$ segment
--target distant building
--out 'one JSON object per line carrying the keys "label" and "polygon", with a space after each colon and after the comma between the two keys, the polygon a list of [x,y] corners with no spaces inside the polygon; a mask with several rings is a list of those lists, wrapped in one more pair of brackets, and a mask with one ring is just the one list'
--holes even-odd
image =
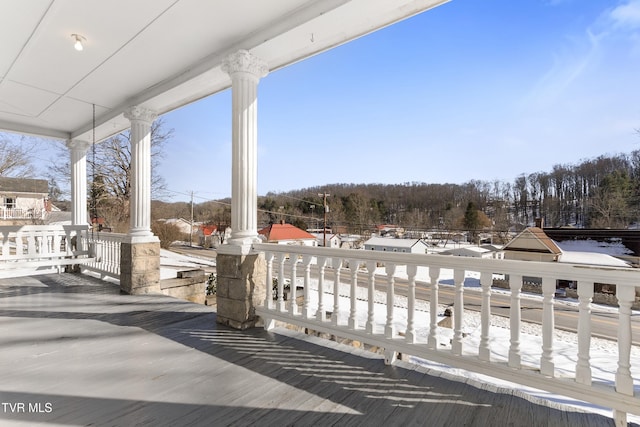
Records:
{"label": "distant building", "polygon": [[546,235],[542,229],[538,227],[528,227],[506,244],[504,248],[505,259],[532,261],[542,261],[553,262],[558,261],[559,257],[562,252],[556,243]]}
{"label": "distant building", "polygon": [[220,240],[217,225],[212,225],[200,224],[197,229],[198,242],[201,246],[210,247],[216,247],[220,245]]}
{"label": "distant building", "polygon": [[[327,233],[326,236],[326,247],[335,248],[339,248],[341,245],[341,239],[339,235],[335,234]],[[315,236],[317,242],[316,246],[322,247],[325,246],[324,242],[325,238],[325,234],[321,232],[322,233],[309,233]]]}
{"label": "distant building", "polygon": [[422,239],[402,239],[378,237],[373,237],[364,242],[365,250],[369,250],[391,252],[415,253],[426,254],[428,246]]}
{"label": "distant building", "polygon": [[306,231],[286,223],[283,222],[271,224],[257,232],[267,243],[272,243],[293,245],[316,246],[316,237]]}
{"label": "distant building", "polygon": [[163,221],[167,224],[175,225],[180,231],[181,232],[185,234],[191,234],[192,230],[192,226],[191,222],[185,219],[181,218],[171,218],[169,219],[161,220],[159,221]]}
{"label": "distant building", "polygon": [[449,255],[467,257],[481,258],[486,259],[504,259],[504,252],[501,250],[495,250],[488,248],[480,246],[467,246],[465,247],[456,248],[440,252],[440,254],[445,255]]}
{"label": "distant building", "polygon": [[[560,244],[551,239],[540,227],[528,227],[504,246],[505,259],[513,259],[531,261],[545,261],[577,264],[596,265],[614,267],[629,267],[630,263],[605,253],[599,253],[594,251],[563,250]],[[577,249],[577,245],[570,245],[572,249]]]}
{"label": "distant building", "polygon": [[49,206],[48,195],[48,181],[41,179],[32,179],[20,178],[0,177],[0,223],[7,225],[13,224],[18,225],[31,223],[44,220]]}

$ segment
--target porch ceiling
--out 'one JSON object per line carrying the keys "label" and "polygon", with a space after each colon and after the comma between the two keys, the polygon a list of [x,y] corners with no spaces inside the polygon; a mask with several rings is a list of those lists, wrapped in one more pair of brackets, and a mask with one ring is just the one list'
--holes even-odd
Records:
{"label": "porch ceiling", "polygon": [[[0,2],[0,129],[59,139],[92,139],[92,103],[96,105],[96,141],[128,128],[129,124],[121,113],[130,105],[141,104],[164,113],[230,87],[230,78],[220,70],[221,60],[228,54],[239,49],[248,49],[266,61],[272,71],[441,4],[449,0],[244,0],[240,3],[221,0],[11,0]],[[76,33],[86,38],[83,52],[74,51],[72,35]]]}

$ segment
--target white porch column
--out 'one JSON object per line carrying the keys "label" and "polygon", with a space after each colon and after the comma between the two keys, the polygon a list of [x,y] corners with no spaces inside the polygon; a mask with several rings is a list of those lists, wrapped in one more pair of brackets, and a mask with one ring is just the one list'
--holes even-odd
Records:
{"label": "white porch column", "polygon": [[132,106],[123,114],[131,123],[131,161],[132,165],[131,178],[130,221],[130,228],[129,235],[136,237],[142,237],[153,236],[150,226],[151,218],[150,210],[151,202],[151,125],[157,117],[156,112],[141,106]]}
{"label": "white porch column", "polygon": [[86,156],[87,151],[90,146],[90,142],[78,140],[70,140],[65,143],[70,151],[71,183],[72,219],[72,224],[75,225],[87,224],[87,179]]}
{"label": "white porch column", "polygon": [[229,244],[246,248],[257,241],[257,110],[257,86],[260,79],[268,74],[268,68],[265,62],[245,50],[241,50],[228,56],[222,64],[222,70],[230,75],[232,82],[232,191],[231,224],[232,232],[229,240]]}

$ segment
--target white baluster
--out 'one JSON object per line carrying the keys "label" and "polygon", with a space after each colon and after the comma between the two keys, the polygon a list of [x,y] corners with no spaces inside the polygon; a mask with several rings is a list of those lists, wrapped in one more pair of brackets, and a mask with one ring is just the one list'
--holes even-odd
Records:
{"label": "white baluster", "polygon": [[387,287],[386,291],[387,299],[387,316],[385,326],[385,338],[394,338],[394,330],[393,323],[394,317],[393,315],[395,299],[394,285],[395,281],[395,277],[396,265],[391,263],[386,263],[385,270],[387,282]]}
{"label": "white baluster", "polygon": [[415,279],[417,272],[417,265],[407,265],[408,284],[407,299],[408,304],[407,309],[407,328],[405,334],[405,341],[409,343],[415,343],[416,334],[415,329]]}
{"label": "white baluster", "polygon": [[304,276],[303,305],[302,310],[302,314],[305,319],[309,319],[311,317],[310,304],[310,266],[312,257],[308,255],[304,255],[303,258]]}
{"label": "white baluster", "polygon": [[440,274],[440,268],[429,266],[430,286],[430,328],[427,345],[429,349],[437,350],[437,325],[438,303],[438,292],[439,286],[438,281]]}
{"label": "white baluster", "polygon": [[298,315],[297,298],[297,274],[298,254],[290,254],[291,274],[291,279],[289,298],[289,311],[291,315]]}
{"label": "white baluster", "polygon": [[543,338],[542,349],[542,353],[540,363],[540,370],[542,374],[550,377],[554,377],[555,371],[553,344],[553,340],[555,327],[554,320],[554,304],[553,299],[556,286],[556,279],[549,277],[542,277],[543,306],[542,329]]}
{"label": "white baluster", "polygon": [[[287,309],[285,309],[284,291],[285,282],[284,265],[286,260],[286,256],[283,252],[278,255],[278,273],[277,296],[277,302],[276,307],[279,312],[283,312]],[[273,286],[270,282],[267,286]]]}
{"label": "white baluster", "polygon": [[591,303],[594,292],[594,283],[590,281],[579,281],[577,290],[579,303],[578,336],[578,359],[576,367],[576,382],[587,385],[591,385],[592,378],[591,374],[590,359],[591,319],[590,320],[591,309]]}
{"label": "white baluster", "polygon": [[511,274],[510,276],[509,285],[511,293],[510,322],[510,346],[508,356],[508,366],[515,368],[521,368],[520,338],[521,322],[521,301],[522,275]]}
{"label": "white baluster", "polygon": [[490,332],[491,310],[490,300],[491,294],[491,287],[493,279],[492,273],[483,271],[480,278],[482,295],[481,316],[481,336],[479,346],[479,359],[485,361],[489,362],[491,353],[490,348]]}
{"label": "white baluster", "polygon": [[269,309],[273,309],[273,268],[274,252],[265,252],[265,258],[267,270],[266,271],[266,281],[265,286],[266,290],[265,303],[264,301],[265,308]]}
{"label": "white baluster", "polygon": [[350,311],[349,316],[348,325],[350,329],[357,329],[357,322],[356,318],[357,312],[357,275],[358,271],[359,261],[351,258],[348,262],[351,275],[350,292]]}
{"label": "white baluster", "polygon": [[325,321],[324,295],[324,281],[326,261],[327,261],[326,257],[317,257],[319,279],[318,284],[318,309],[316,315],[317,320],[321,321]]}
{"label": "white baluster", "polygon": [[462,324],[463,320],[464,298],[463,291],[464,293],[464,288],[465,270],[455,269],[454,272],[455,298],[454,296],[453,330],[452,353],[455,355],[462,355]]}
{"label": "white baluster", "polygon": [[619,306],[618,343],[618,351],[619,355],[618,368],[616,374],[616,391],[620,393],[632,396],[634,395],[634,389],[633,380],[630,370],[630,355],[632,338],[631,317],[631,307],[635,297],[635,288],[631,286],[616,285],[616,294]]}
{"label": "white baluster", "polygon": [[366,265],[368,273],[368,311],[366,325],[366,332],[370,334],[374,334],[374,317],[375,279],[376,261],[367,261]]}
{"label": "white baluster", "polygon": [[334,325],[338,325],[338,321],[340,313],[340,295],[339,291],[340,281],[340,271],[342,264],[342,258],[332,258],[332,266],[334,269],[334,283],[333,287],[334,299],[333,309],[331,317],[331,323]]}

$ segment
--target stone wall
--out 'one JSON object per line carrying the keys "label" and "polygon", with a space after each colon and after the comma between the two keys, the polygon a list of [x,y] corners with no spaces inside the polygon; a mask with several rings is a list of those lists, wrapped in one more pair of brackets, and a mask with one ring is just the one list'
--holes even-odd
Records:
{"label": "stone wall", "polygon": [[204,270],[200,269],[194,269],[196,270],[179,271],[176,278],[166,279],[160,281],[160,290],[165,295],[184,300],[200,304],[204,304],[206,295],[206,275]]}

